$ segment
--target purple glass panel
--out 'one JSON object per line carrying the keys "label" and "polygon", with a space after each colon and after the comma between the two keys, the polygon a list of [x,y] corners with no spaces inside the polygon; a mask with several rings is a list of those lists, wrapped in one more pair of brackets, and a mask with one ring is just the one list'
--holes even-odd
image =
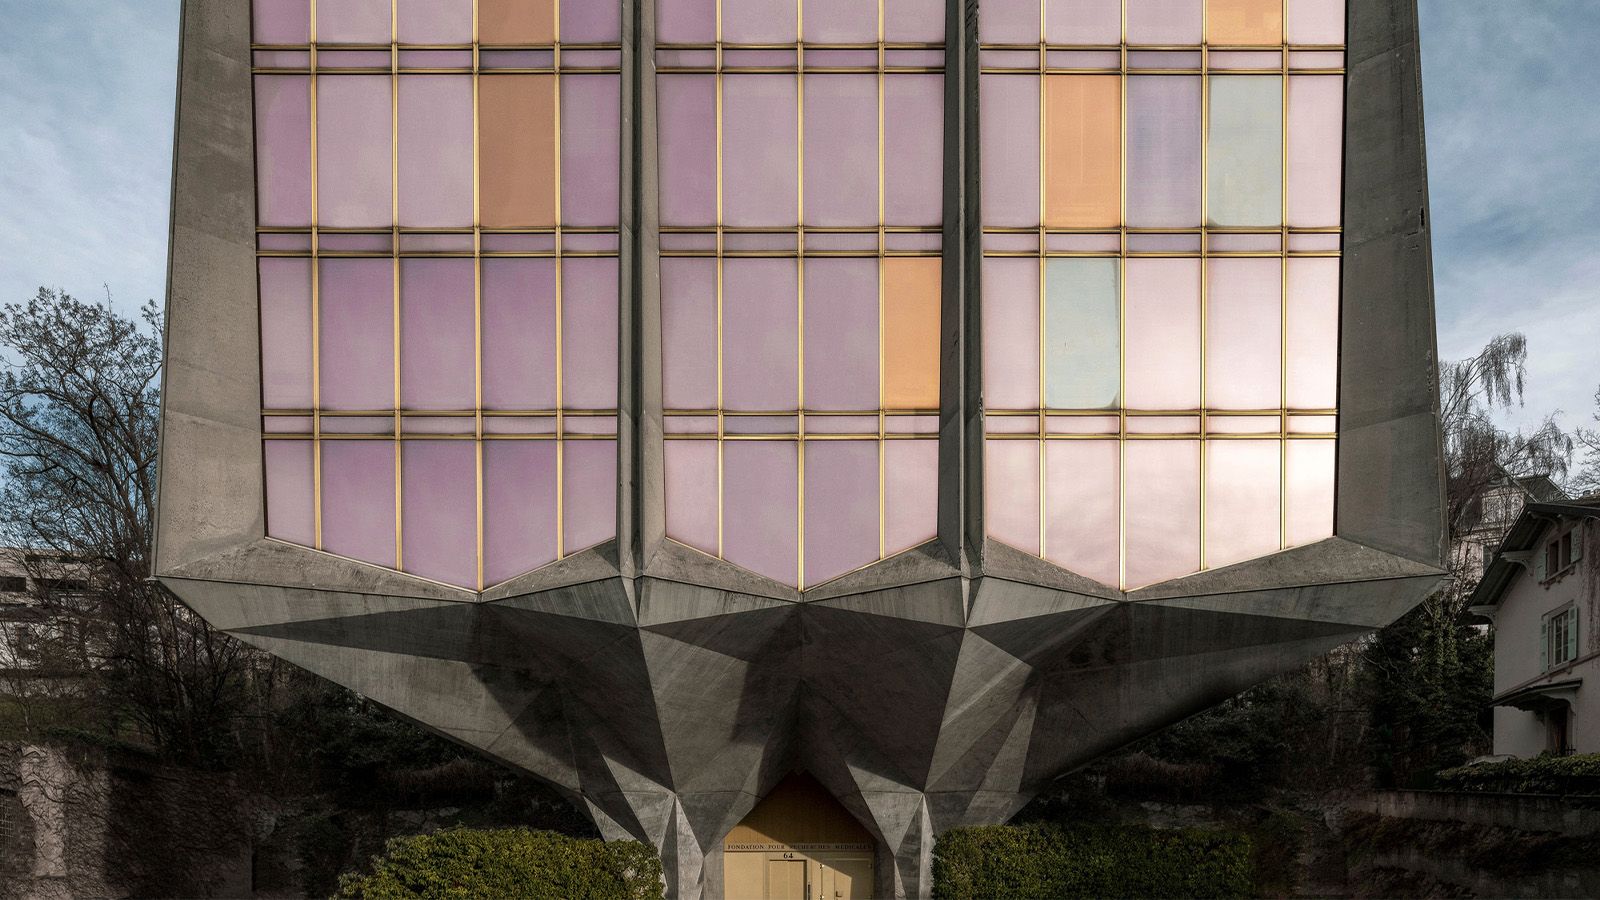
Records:
{"label": "purple glass panel", "polygon": [[1345,37],[1345,0],[1288,0],[1287,38],[1290,44],[1331,45],[1343,44]]}
{"label": "purple glass panel", "polygon": [[1041,40],[1042,22],[1040,0],[982,0],[979,11],[979,39],[984,44],[1038,44]]}
{"label": "purple glass panel", "polygon": [[1115,587],[1120,584],[1120,447],[1117,441],[1057,441],[1046,442],[1046,558],[1074,572]]}
{"label": "purple glass panel", "polygon": [[384,440],[336,440],[322,442],[322,525],[323,549],[335,554],[388,567],[396,566],[395,471],[396,443]]}
{"label": "purple glass panel", "polygon": [[877,4],[852,0],[804,0],[803,32],[806,42],[829,43],[873,43],[877,41],[878,25]]}
{"label": "purple glass panel", "polygon": [[401,259],[401,401],[406,409],[472,409],[476,403],[476,348],[474,294],[474,263],[471,259],[422,258]]}
{"label": "purple glass panel", "polygon": [[1288,406],[1295,409],[1331,409],[1336,407],[1338,399],[1338,370],[1340,260],[1333,258],[1298,258],[1289,260],[1286,331]]}
{"label": "purple glass panel", "polygon": [[312,405],[312,344],[311,263],[310,259],[262,258],[259,264],[259,285],[261,334],[262,404],[266,409],[309,409]]}
{"label": "purple glass panel", "polygon": [[878,441],[812,441],[806,443],[805,554],[805,583],[815,585],[866,565],[879,559]]}
{"label": "purple glass panel", "polygon": [[[620,182],[620,76],[607,75],[569,75],[561,77],[561,106],[566,112],[561,121],[561,201],[563,224],[580,227],[615,227],[619,220]],[[595,6],[616,6],[587,0]]]}
{"label": "purple glass panel", "polygon": [[311,224],[311,165],[309,76],[295,75],[259,75],[254,78],[258,212],[259,225],[270,227],[303,227]]}
{"label": "purple glass panel", "polygon": [[798,38],[796,16],[798,4],[792,0],[723,0],[722,5],[722,40],[732,43],[792,43]]}
{"label": "purple glass panel", "polygon": [[717,405],[717,354],[716,261],[711,259],[665,258],[660,261],[662,311],[661,315],[664,401],[668,409],[710,409]]}
{"label": "purple glass panel", "polygon": [[990,74],[981,76],[980,115],[981,119],[982,217],[984,226],[1036,227],[1039,223],[1041,201],[1039,175],[1040,111],[1040,82],[1036,76]]}
{"label": "purple glass panel", "polygon": [[313,444],[308,441],[268,440],[264,442],[267,532],[270,537],[312,547],[315,539],[313,461]]}
{"label": "purple glass panel", "polygon": [[882,0],[884,11],[884,28],[886,40],[893,42],[909,42],[942,43],[944,39],[946,9],[944,0]]}
{"label": "purple glass panel", "polygon": [[310,12],[310,0],[253,0],[252,6],[253,18],[252,42],[264,44],[306,44],[309,40]]}
{"label": "purple glass panel", "polygon": [[708,440],[673,440],[664,442],[664,465],[666,533],[668,537],[712,555],[717,555],[718,511],[718,443]]}
{"label": "purple glass panel", "polygon": [[805,220],[809,226],[871,226],[878,222],[878,102],[877,75],[807,75],[804,95],[806,150],[804,156],[805,178]]}
{"label": "purple glass panel", "polygon": [[1045,24],[1047,41],[1052,44],[1081,45],[1087,44],[1116,45],[1121,44],[1122,19],[1121,0],[1045,0]]}
{"label": "purple glass panel", "polygon": [[887,225],[908,226],[930,226],[942,223],[943,123],[943,75],[891,74],[884,77],[884,159],[895,161],[885,166],[885,219]]}
{"label": "purple glass panel", "polygon": [[318,78],[318,213],[320,225],[327,227],[390,227],[392,218],[392,162],[390,76],[383,75],[337,75]]}
{"label": "purple glass panel", "polygon": [[982,271],[983,359],[986,406],[991,409],[1038,409],[1040,404],[1039,266],[1036,260],[1008,258],[988,258],[983,261]]}
{"label": "purple glass panel", "polygon": [[716,126],[715,75],[663,75],[658,77],[660,212],[663,226],[712,225],[717,219]]}
{"label": "purple glass panel", "polygon": [[616,0],[560,0],[559,15],[560,41],[565,44],[576,43],[615,43],[620,40],[620,3]]}
{"label": "purple glass panel", "polygon": [[1281,260],[1274,258],[1224,258],[1210,260],[1208,267],[1206,408],[1229,410],[1277,409],[1281,405],[1282,355],[1280,342],[1271,339],[1281,333],[1282,287]]}
{"label": "purple glass panel", "polygon": [[879,262],[875,259],[810,259],[805,262],[806,313],[805,317],[806,341],[805,405],[810,410],[876,410],[879,406]]}
{"label": "purple glass panel", "polygon": [[782,259],[731,259],[724,261],[723,324],[724,406],[733,410],[794,410],[798,401],[798,306],[796,261]]}
{"label": "purple glass panel", "polygon": [[420,44],[466,44],[472,42],[473,0],[397,0],[397,21],[398,39],[401,43]]}
{"label": "purple glass panel", "polygon": [[1208,568],[1217,568],[1277,552],[1280,544],[1279,522],[1281,442],[1274,440],[1224,440],[1208,442],[1206,470],[1206,563]]}
{"label": "purple glass panel", "polygon": [[1040,489],[1039,442],[1032,440],[988,440],[985,452],[985,501],[987,528],[989,537],[1036,556],[1040,551],[1039,517],[1040,509]]}
{"label": "purple glass panel", "polygon": [[798,474],[797,443],[792,441],[738,441],[724,444],[724,558],[734,564],[789,585],[795,585],[798,577]]}
{"label": "purple glass panel", "polygon": [[724,224],[735,226],[795,226],[798,217],[797,96],[796,78],[788,75],[726,75],[723,79],[723,180]]}
{"label": "purple glass panel", "polygon": [[1202,0],[1127,0],[1128,43],[1154,45],[1199,45],[1202,38]]}
{"label": "purple glass panel", "polygon": [[1124,449],[1126,462],[1125,485],[1127,551],[1126,586],[1131,590],[1193,573],[1199,569],[1200,529],[1199,441],[1147,440],[1127,442]]}
{"label": "purple glass panel", "polygon": [[477,477],[476,444],[466,441],[428,441],[402,442],[402,501],[403,569],[409,573],[463,587],[477,588]]}
{"label": "purple glass panel", "polygon": [[324,409],[366,410],[389,409],[394,407],[393,273],[390,259],[326,259],[320,261],[320,402]]}
{"label": "purple glass panel", "polygon": [[389,43],[391,32],[391,0],[318,0],[316,40],[321,43]]}
{"label": "purple glass panel", "polygon": [[1130,76],[1126,86],[1128,117],[1127,154],[1127,224],[1137,227],[1195,227],[1201,225],[1201,87],[1200,77],[1168,76]]}
{"label": "purple glass panel", "polygon": [[610,258],[572,258],[564,261],[562,275],[563,407],[579,409],[611,409],[617,407],[618,355],[618,262]]}
{"label": "purple glass panel", "polygon": [[1287,136],[1287,223],[1292,227],[1327,227],[1340,225],[1343,152],[1343,76],[1300,76],[1289,77]]}
{"label": "purple glass panel", "polygon": [[938,442],[933,440],[897,440],[884,442],[885,464],[884,483],[885,501],[885,552],[892,554],[917,546],[936,537],[938,482]]}
{"label": "purple glass panel", "polygon": [[484,575],[486,586],[498,583],[553,561],[556,557],[557,516],[556,511],[556,442],[541,440],[498,440],[483,443],[484,491]]}
{"label": "purple glass panel", "polygon": [[467,227],[473,223],[474,180],[474,121],[472,76],[466,75],[401,75],[399,79],[398,129],[399,222],[404,227]]}
{"label": "purple glass panel", "polygon": [[663,44],[686,43],[712,43],[716,37],[716,7],[719,0],[659,0],[657,7],[657,42]]}
{"label": "purple glass panel", "polygon": [[482,260],[482,322],[483,400],[486,408],[504,410],[546,410],[555,408],[555,320],[556,266],[553,259],[527,258],[490,258]]}
{"label": "purple glass panel", "polygon": [[1127,260],[1125,328],[1127,341],[1125,366],[1126,406],[1131,409],[1156,410],[1185,410],[1198,408],[1200,401],[1200,265],[1197,259],[1140,259]]}
{"label": "purple glass panel", "polygon": [[616,537],[617,444],[610,440],[562,441],[564,460],[562,481],[564,550],[568,556]]}
{"label": "purple glass panel", "polygon": [[1287,443],[1287,536],[1289,546],[1302,546],[1333,536],[1334,521],[1336,442],[1329,440],[1292,440]]}

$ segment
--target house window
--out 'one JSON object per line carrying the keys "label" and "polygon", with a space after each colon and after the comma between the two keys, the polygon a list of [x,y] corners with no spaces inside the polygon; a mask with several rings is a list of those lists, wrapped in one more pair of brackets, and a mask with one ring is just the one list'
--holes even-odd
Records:
{"label": "house window", "polygon": [[1578,556],[1576,538],[1576,529],[1571,529],[1550,541],[1545,546],[1545,580],[1551,580],[1561,575],[1576,562]]}
{"label": "house window", "polygon": [[1543,621],[1542,654],[1544,662],[1543,668],[1547,671],[1564,665],[1577,657],[1578,615],[1576,607],[1570,605],[1546,616]]}
{"label": "house window", "polygon": [[0,593],[21,593],[27,591],[27,581],[25,576],[0,576]]}

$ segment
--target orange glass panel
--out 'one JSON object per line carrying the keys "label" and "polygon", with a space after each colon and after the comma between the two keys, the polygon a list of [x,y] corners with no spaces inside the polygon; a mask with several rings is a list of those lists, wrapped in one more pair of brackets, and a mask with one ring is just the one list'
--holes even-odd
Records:
{"label": "orange glass panel", "polygon": [[499,45],[550,44],[554,42],[556,33],[555,0],[478,0],[479,32],[481,43]]}
{"label": "orange glass panel", "polygon": [[555,225],[557,136],[555,126],[555,77],[550,75],[498,75],[481,77],[479,103],[481,220],[485,227],[547,227]]}
{"label": "orange glass panel", "polygon": [[1045,144],[1046,224],[1055,227],[1114,227],[1120,224],[1121,184],[1121,78],[1109,75],[1052,75],[1045,78]]}
{"label": "orange glass panel", "polygon": [[885,406],[891,409],[931,409],[939,406],[939,347],[941,283],[941,260],[937,258],[889,258],[884,260],[884,376]]}
{"label": "orange glass panel", "polygon": [[1207,39],[1210,44],[1233,45],[1280,45],[1283,40],[1282,0],[1207,0]]}

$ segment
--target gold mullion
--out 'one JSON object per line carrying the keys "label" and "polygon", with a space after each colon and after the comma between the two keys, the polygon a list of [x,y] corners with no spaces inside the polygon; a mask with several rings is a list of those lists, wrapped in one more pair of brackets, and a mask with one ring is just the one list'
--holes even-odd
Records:
{"label": "gold mullion", "polygon": [[318,125],[318,80],[316,72],[317,38],[317,0],[309,0],[309,52],[312,70],[309,76],[311,220],[312,318],[313,492],[314,548],[323,550],[322,481],[322,462],[320,420],[321,393],[320,376],[320,290],[319,223],[320,219]]}
{"label": "gold mullion", "polygon": [[565,523],[564,487],[565,483],[565,444],[566,431],[565,414],[564,293],[564,244],[562,202],[562,78],[561,74],[562,52],[560,12],[561,4],[557,1],[553,5],[554,27],[553,61],[556,72],[553,76],[554,168],[555,304],[556,427],[557,431],[555,504],[557,517],[556,528],[556,557],[561,560],[566,554],[564,527]]}
{"label": "gold mullion", "polygon": [[885,157],[886,133],[886,76],[884,70],[886,64],[884,0],[877,0],[877,98],[878,104],[877,141],[878,231],[877,238],[879,257],[877,261],[878,283],[877,299],[878,303],[878,406],[877,415],[878,435],[877,456],[878,556],[880,560],[886,556],[886,414],[886,317],[885,313],[886,245],[886,176]]}
{"label": "gold mullion", "polygon": [[391,244],[392,322],[394,429],[394,500],[395,568],[404,570],[403,520],[404,508],[403,482],[401,369],[401,279],[399,227],[398,126],[399,73],[398,44],[398,0],[390,0],[391,162]]}
{"label": "gold mullion", "polygon": [[1200,324],[1200,407],[1199,476],[1198,569],[1207,570],[1207,511],[1210,452],[1205,436],[1208,432],[1206,410],[1209,405],[1208,389],[1209,270],[1210,237],[1209,192],[1209,161],[1211,86],[1209,30],[1209,3],[1201,3],[1201,67],[1202,109],[1201,186],[1202,200],[1199,268]]}
{"label": "gold mullion", "polygon": [[[1047,221],[1048,144],[1047,81],[1044,74],[1047,4],[1040,2],[1038,51],[1036,57],[1039,104],[1038,115],[1038,207],[1037,244],[1038,364],[1037,381],[1039,414],[1038,427],[1040,434],[1046,433],[1046,426],[1043,409],[1047,406],[1046,377],[1048,360],[1047,323],[1047,270],[1045,253]],[[1042,442],[1038,445],[1036,470],[1038,479],[1037,502],[1039,555],[1045,558],[1047,542],[1047,471],[1046,448]]]}
{"label": "gold mullion", "polygon": [[[1287,409],[1290,400],[1287,395],[1288,281],[1289,251],[1288,190],[1289,70],[1288,52],[1286,48],[1282,56],[1282,71],[1280,77],[1281,109],[1280,120],[1280,249],[1282,256],[1280,263],[1280,405]],[[1287,510],[1288,442],[1286,438],[1280,445],[1278,480],[1279,492],[1279,528],[1280,550],[1289,547]],[[1283,39],[1287,45],[1289,23],[1288,0],[1282,0],[1282,14]],[[1281,429],[1287,437],[1289,431],[1288,411],[1283,414]]]}
{"label": "gold mullion", "polygon": [[484,515],[483,404],[482,349],[482,273],[481,146],[480,136],[481,114],[480,91],[480,19],[479,0],[472,0],[473,122],[473,220],[474,336],[475,355],[474,362],[474,437],[476,558],[475,583],[480,592],[484,587],[484,550],[485,538]]}
{"label": "gold mullion", "polygon": [[724,558],[724,505],[726,424],[725,420],[723,324],[724,314],[724,256],[725,244],[723,155],[724,121],[722,21],[722,0],[714,0],[716,72],[714,76],[715,125],[716,133],[715,193],[716,197],[715,224],[716,354],[717,455],[717,557]]}
{"label": "gold mullion", "polygon": [[1127,5],[1124,1],[1121,16],[1121,44],[1119,48],[1121,93],[1120,226],[1118,231],[1119,249],[1118,267],[1119,319],[1118,469],[1119,588],[1127,591],[1127,395],[1127,309],[1128,201],[1128,135],[1130,126],[1128,100],[1128,26]]}

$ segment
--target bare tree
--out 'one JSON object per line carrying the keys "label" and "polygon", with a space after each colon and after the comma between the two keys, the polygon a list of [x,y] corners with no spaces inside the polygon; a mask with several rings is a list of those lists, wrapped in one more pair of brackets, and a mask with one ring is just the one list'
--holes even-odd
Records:
{"label": "bare tree", "polygon": [[1583,449],[1583,466],[1580,472],[1574,476],[1569,485],[1569,489],[1576,494],[1585,495],[1600,495],[1600,389],[1596,389],[1595,398],[1595,410],[1592,414],[1593,427],[1580,426],[1575,431],[1574,438],[1576,444]]}

